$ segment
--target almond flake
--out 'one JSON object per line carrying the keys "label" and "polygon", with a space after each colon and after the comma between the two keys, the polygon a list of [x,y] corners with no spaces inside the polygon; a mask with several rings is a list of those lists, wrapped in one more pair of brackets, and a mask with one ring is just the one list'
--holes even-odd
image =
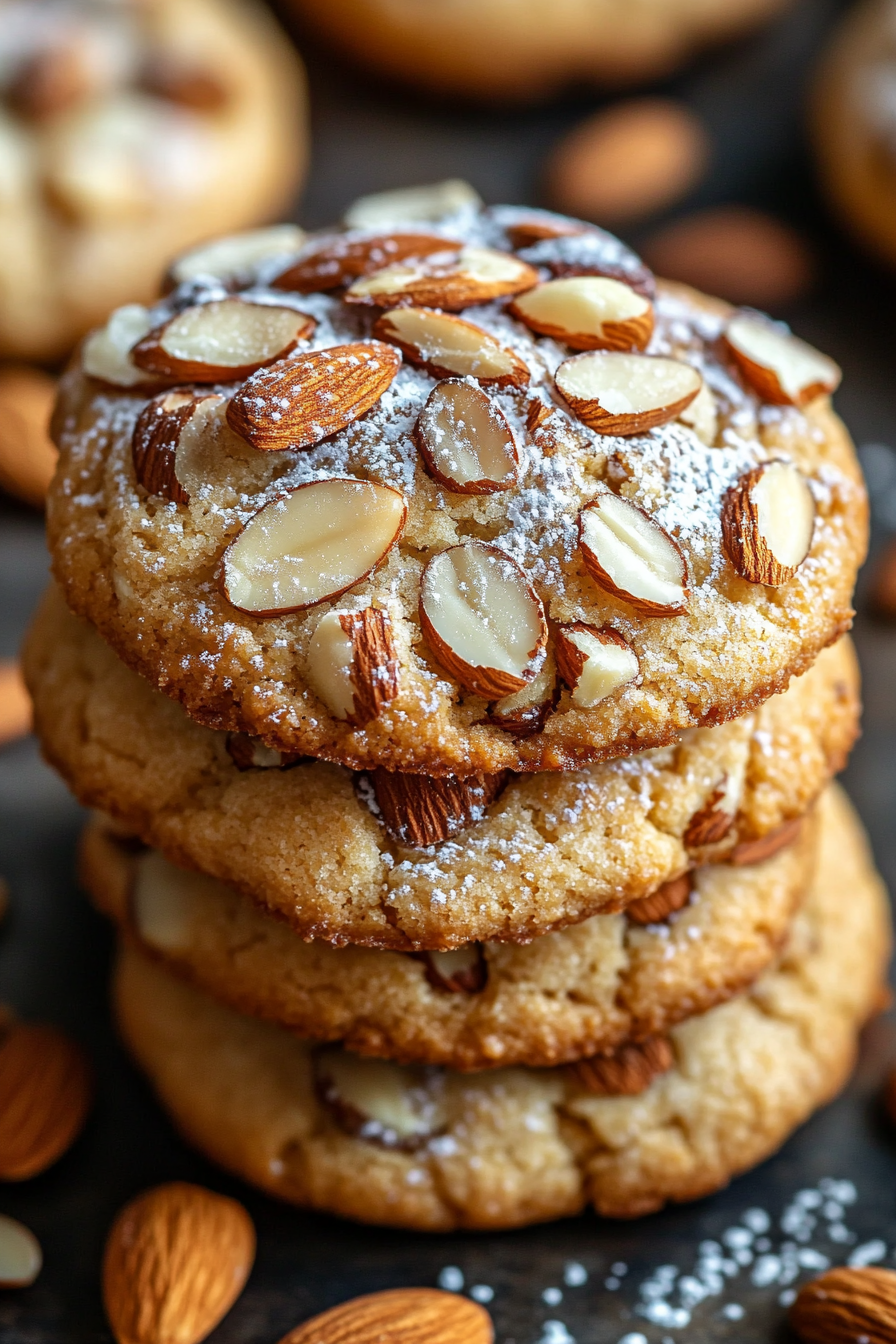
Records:
{"label": "almond flake", "polygon": [[491,804],[502,792],[508,780],[507,771],[461,777],[450,775],[434,777],[388,771],[377,767],[369,776],[383,822],[390,836],[401,844],[415,848],[426,848],[450,838],[482,820]]}
{"label": "almond flake", "polygon": [[638,1043],[626,1043],[609,1053],[582,1060],[570,1066],[570,1071],[578,1085],[591,1094],[601,1096],[635,1096],[645,1091],[656,1077],[669,1071],[676,1061],[668,1038],[657,1036],[648,1038]]}
{"label": "almond flake", "polygon": [[136,421],[131,444],[132,458],[136,479],[149,493],[159,495],[173,503],[188,504],[190,495],[176,475],[176,457],[181,435],[200,403],[209,399],[223,400],[211,393],[203,394],[187,390],[172,390],[161,394],[149,402]]}
{"label": "almond flake", "polygon": [[503,414],[480,388],[460,380],[445,380],[433,389],[416,423],[415,440],[430,475],[448,490],[463,494],[489,494],[509,489],[517,482],[518,458],[514,436]]}
{"label": "almond flake", "polygon": [[281,257],[285,258],[299,251],[305,239],[304,231],[295,224],[282,224],[224,236],[198,246],[180,255],[170,267],[167,279],[170,287],[205,277],[213,278],[225,283],[246,283],[251,281],[259,267]]}
{"label": "almond flake", "polygon": [[759,466],[748,472],[728,491],[723,502],[722,521],[723,542],[726,553],[739,574],[749,582],[776,587],[792,578],[809,553],[814,530],[815,506],[809,485],[798,469],[791,463],[776,460]]}
{"label": "almond flake", "polygon": [[626,284],[605,277],[581,276],[548,281],[527,292],[509,305],[508,311],[536,333],[552,338],[578,350],[596,349],[626,351],[646,349],[654,326],[654,311],[650,301]]}
{"label": "almond flake", "polygon": [[638,657],[622,636],[609,627],[596,628],[580,622],[558,626],[556,634],[556,652],[558,671],[571,690],[573,704],[583,708],[591,708],[636,678],[640,669]]}
{"label": "almond flake", "polygon": [[730,352],[751,386],[764,400],[773,404],[788,404],[803,407],[818,397],[833,393],[840,384],[842,372],[835,362],[806,343],[761,318],[742,314],[730,320],[725,332],[725,341]]}
{"label": "almond flake", "polygon": [[352,284],[345,293],[346,303],[390,308],[408,306],[430,306],[449,311],[455,311],[503,297],[519,294],[538,283],[538,272],[526,263],[509,254],[482,247],[465,247],[439,261],[437,254],[426,260],[387,267]]}
{"label": "almond flake", "polygon": [[673,359],[612,351],[580,354],[563,362],[556,371],[555,384],[579,419],[598,433],[625,436],[640,434],[673,420],[696,398],[702,385],[701,374],[689,365]]}
{"label": "almond flake", "polygon": [[432,987],[443,992],[473,994],[480,993],[487,986],[488,968],[480,943],[466,944],[451,951],[428,951],[414,954],[426,966],[426,977]]}
{"label": "almond flake", "polygon": [[171,380],[210,383],[243,380],[260,368],[282,359],[314,331],[314,318],[291,308],[253,302],[235,297],[188,307],[148,333],[133,348],[131,353],[134,365],[157,377]]}
{"label": "almond flake", "polygon": [[652,616],[674,616],[686,610],[688,598],[686,564],[679,546],[646,512],[630,501],[604,490],[583,510],[579,518],[579,545],[585,565],[594,581],[607,592],[631,605],[641,614]]}
{"label": "almond flake", "polygon": [[421,1096],[423,1076],[422,1070],[402,1066],[383,1059],[364,1058],[335,1049],[316,1051],[313,1062],[317,1093],[321,1102],[340,1128],[354,1136],[392,1148],[411,1150],[419,1146],[441,1126],[441,1118],[434,1103],[427,1105]]}
{"label": "almond flake", "polygon": [[518,218],[506,228],[507,237],[515,250],[523,249],[539,242],[565,237],[576,236],[590,231],[588,225],[550,212],[535,212],[531,215]]}
{"label": "almond flake", "polygon": [[516,354],[478,326],[453,315],[425,308],[402,308],[383,313],[374,325],[373,336],[398,346],[409,361],[437,378],[472,377],[483,385],[526,387],[530,376],[527,366]]}
{"label": "almond flake", "polygon": [[148,310],[140,304],[128,304],[114,311],[104,326],[92,332],[86,339],[82,348],[81,363],[85,374],[115,387],[131,387],[151,383],[154,379],[134,364],[131,354],[132,349],[151,329],[151,320]]}
{"label": "almond flake", "polygon": [[464,211],[478,211],[484,205],[479,195],[472,186],[462,179],[448,179],[438,183],[397,189],[363,196],[354,202],[345,213],[344,221],[350,228],[377,229],[394,225],[400,222],[433,223],[447,216]]}
{"label": "almond flake", "polygon": [[330,612],[322,618],[312,639],[308,655],[308,671],[310,684],[337,719],[347,720],[353,727],[362,728],[375,719],[398,694],[400,669],[393,638],[391,620],[387,612],[369,607],[359,612]]}
{"label": "almond flake", "polygon": [[304,293],[324,291],[336,288],[410,258],[424,258],[433,254],[461,250],[463,245],[438,236],[407,232],[368,235],[338,234],[312,244],[294,263],[271,282],[273,288]]}
{"label": "almond flake", "polygon": [[625,909],[625,915],[631,921],[642,926],[664,922],[672,914],[683,908],[688,902],[692,889],[692,875],[688,872],[666,882],[650,895],[630,903]]}

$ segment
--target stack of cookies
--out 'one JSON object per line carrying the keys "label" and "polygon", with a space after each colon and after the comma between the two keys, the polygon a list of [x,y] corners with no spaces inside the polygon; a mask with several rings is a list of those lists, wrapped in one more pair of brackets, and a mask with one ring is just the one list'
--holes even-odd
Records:
{"label": "stack of cookies", "polygon": [[860,1026],[876,1005],[890,942],[885,900],[854,815],[830,781],[857,735],[859,677],[845,630],[866,538],[866,499],[852,444],[829,404],[837,366],[775,324],[655,278],[619,241],[590,225],[532,210],[484,207],[458,184],[356,204],[348,226],[286,251],[272,233],[224,239],[175,263],[170,291],[151,309],[129,308],[88,339],[64,383],[54,422],[61,457],[47,515],[55,581],[30,635],[25,664],[44,752],[95,814],[83,839],[83,881],[122,933],[114,996],[120,1031],[184,1136],[223,1165],[283,1199],[372,1222],[430,1229],[512,1226],[594,1208],[627,1217],[709,1192],[771,1152],[848,1076]]}

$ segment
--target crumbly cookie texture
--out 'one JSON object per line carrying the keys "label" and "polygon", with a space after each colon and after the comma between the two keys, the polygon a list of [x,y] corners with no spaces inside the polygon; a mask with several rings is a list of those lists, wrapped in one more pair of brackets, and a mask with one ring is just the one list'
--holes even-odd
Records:
{"label": "crumbly cookie texture", "polygon": [[698,862],[717,860],[801,816],[844,760],[857,732],[858,672],[852,647],[844,640],[823,653],[813,668],[748,718],[686,733],[680,744],[574,772],[517,776],[474,825],[438,845],[416,850],[393,840],[369,804],[371,791],[342,767],[306,761],[289,769],[239,768],[227,749],[227,735],[197,726],[177,705],[125,668],[89,625],[72,616],[57,592],[50,591],[30,633],[23,661],[44,752],[84,803],[103,810],[175,862],[232,883],[306,938],[397,949],[454,947],[472,941],[523,941],[637,900]]}
{"label": "crumbly cookie texture", "polygon": [[[837,385],[837,366],[760,321],[734,340],[731,310],[691,291],[663,286],[652,301],[650,273],[615,238],[573,221],[507,208],[465,209],[427,225],[314,239],[285,272],[282,257],[243,269],[242,289],[198,273],[149,312],[117,313],[65,379],[54,425],[61,459],[47,509],[53,567],[72,608],[91,619],[127,662],[208,726],[257,734],[271,747],[349,765],[436,774],[557,770],[665,744],[685,730],[748,713],[802,671],[850,624],[853,581],[866,546],[866,499],[853,447],[822,391]],[[159,403],[140,421],[160,381],[168,386],[196,381],[205,401]],[[259,371],[223,384],[222,346],[232,365],[251,351]],[[558,275],[560,284],[587,281],[595,291],[541,291]],[[800,547],[783,522],[799,515]],[[300,334],[298,312],[317,325]],[[404,261],[369,274],[395,254]]]}
{"label": "crumbly cookie texture", "polygon": [[[185,1137],[217,1162],[281,1198],[369,1222],[432,1230],[509,1227],[573,1214],[590,1203],[604,1216],[631,1217],[708,1193],[773,1152],[796,1127],[842,1086],[854,1058],[858,1028],[874,1007],[890,948],[887,896],[873,869],[858,824],[842,796],[832,792],[823,800],[819,874],[781,960],[745,995],[674,1028],[671,1037],[674,1064],[637,1096],[598,1096],[585,1093],[569,1070],[533,1071],[517,1068],[474,1076],[408,1068],[330,1051],[316,1052],[281,1029],[240,1016],[171,976],[135,951],[125,952],[117,977],[116,1003],[122,1033]],[[350,1097],[368,1108],[362,1115],[338,1100]]]}
{"label": "crumbly cookie texture", "polygon": [[242,228],[276,214],[289,203],[304,169],[306,154],[304,72],[286,39],[260,5],[248,0],[12,0],[4,6],[0,61],[0,355],[42,360],[64,357],[80,337],[123,301],[151,299],[170,256],[217,230]]}
{"label": "crumbly cookie texture", "polygon": [[680,907],[658,923],[636,923],[622,914],[599,916],[521,947],[503,944],[469,944],[454,953],[412,954],[302,942],[290,929],[220,882],[173,866],[156,851],[139,852],[99,818],[89,825],[81,842],[81,878],[96,903],[141,948],[233,1009],[289,1027],[306,1038],[341,1042],[350,1050],[409,1063],[438,1064],[463,1071],[515,1064],[547,1067],[613,1049],[624,1041],[652,1036],[743,991],[767,968],[783,940],[815,867],[815,819],[804,822],[798,839],[764,862],[749,866],[717,865],[698,868],[681,891],[668,894]]}

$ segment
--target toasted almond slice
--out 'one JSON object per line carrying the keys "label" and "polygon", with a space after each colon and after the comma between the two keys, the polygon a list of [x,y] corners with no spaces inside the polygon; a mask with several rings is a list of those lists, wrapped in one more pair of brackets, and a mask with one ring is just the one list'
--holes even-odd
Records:
{"label": "toasted almond slice", "polygon": [[625,436],[640,434],[674,419],[696,398],[702,385],[701,374],[689,365],[673,359],[612,351],[580,354],[564,361],[555,372],[555,384],[579,419],[598,433]]}
{"label": "toasted almond slice", "polygon": [[387,1290],[356,1298],[332,1308],[297,1327],[280,1340],[279,1344],[383,1344],[493,1344],[494,1333],[490,1317],[484,1308],[457,1293],[425,1288],[401,1288]]}
{"label": "toasted almond slice", "polygon": [[462,179],[448,179],[438,183],[397,189],[363,196],[354,202],[345,213],[344,222],[351,228],[379,229],[405,222],[423,223],[434,222],[462,211],[476,211],[482,207],[482,200],[473,187]]}
{"label": "toasted almond slice", "polygon": [[275,769],[286,770],[308,758],[304,757],[297,753],[288,753],[269,747],[260,739],[244,733],[229,733],[225,745],[228,754],[239,771],[246,771],[252,769]]}
{"label": "toasted almond slice", "polygon": [[810,486],[795,465],[777,460],[759,466],[746,473],[728,490],[723,504],[722,529],[725,551],[738,573],[749,582],[778,587],[792,578],[809,553],[814,530],[815,506]]}
{"label": "toasted almond slice", "polygon": [[506,232],[511,245],[515,249],[522,249],[544,241],[579,235],[590,231],[589,226],[583,222],[545,211],[546,212],[534,212],[530,215],[520,217],[512,223],[507,225]]}
{"label": "toasted almond slice", "polygon": [[591,708],[634,679],[639,673],[639,660],[633,649],[616,631],[609,627],[596,628],[581,621],[557,627],[556,655],[559,674],[571,689],[573,703],[583,708]]}
{"label": "toasted almond slice", "polygon": [[435,777],[387,771],[377,767],[369,777],[384,825],[392,838],[409,847],[422,848],[441,843],[482,820],[490,806],[505,788],[508,778],[507,771],[459,778],[453,775]]}
{"label": "toasted almond slice", "polygon": [[0,1214],[0,1288],[15,1288],[28,1286],[36,1280],[42,1267],[42,1253],[40,1245],[33,1233],[23,1224],[5,1215]]}
{"label": "toasted almond slice", "polygon": [[203,394],[188,390],[172,390],[161,394],[150,401],[138,417],[132,436],[131,449],[136,479],[147,491],[179,504],[189,503],[189,493],[176,476],[176,455],[182,432],[193,416],[200,403],[216,396],[212,393]]}
{"label": "toasted almond slice", "polygon": [[640,925],[645,925],[663,922],[672,914],[683,908],[690,898],[692,887],[692,874],[688,872],[663,884],[652,894],[635,901],[625,907],[625,915],[631,921]]}
{"label": "toasted almond slice", "polygon": [[189,948],[193,940],[193,922],[201,908],[199,885],[215,881],[199,874],[183,870],[170,863],[157,851],[151,849],[137,857],[130,897],[130,910],[137,933],[148,946],[159,951],[171,953],[182,952]]}
{"label": "toasted almond slice", "polygon": [[460,380],[445,380],[433,389],[416,423],[415,440],[429,473],[439,484],[456,493],[475,495],[493,493],[509,489],[517,482],[518,456],[513,433],[503,414],[480,388]]}
{"label": "toasted almond slice", "polygon": [[696,397],[680,414],[678,420],[692,428],[699,439],[708,446],[714,446],[718,433],[718,412],[715,398],[709,387],[704,382]]}
{"label": "toasted almond slice", "polygon": [[519,294],[538,283],[538,271],[510,254],[483,247],[464,247],[460,252],[440,262],[437,256],[419,262],[387,267],[350,285],[345,295],[346,303],[391,308],[405,306],[430,306],[449,311],[456,311],[502,297]]}
{"label": "toasted almond slice", "polygon": [[308,655],[308,672],[311,685],[336,718],[346,720],[354,727],[363,727],[376,718],[398,693],[400,668],[393,638],[391,618],[387,612],[369,607],[359,612],[329,612],[321,620],[312,639]]}
{"label": "toasted almond slice", "polygon": [[467,691],[490,698],[513,694],[533,680],[543,661],[547,630],[543,606],[519,565],[500,549],[474,540],[444,550],[429,561],[422,579],[419,611],[422,630],[438,661]]}
{"label": "toasted almond slice", "polygon": [[419,1146],[442,1125],[436,1101],[427,1102],[423,1086],[424,1076],[421,1070],[399,1065],[383,1059],[362,1058],[334,1048],[315,1052],[313,1061],[317,1094],[320,1100],[341,1128],[360,1138],[394,1148],[412,1149]]}
{"label": "toasted almond slice", "polygon": [[676,1061],[668,1037],[654,1036],[637,1043],[625,1043],[614,1051],[577,1062],[569,1067],[576,1082],[589,1093],[600,1096],[634,1096],[644,1092],[656,1077],[669,1071]]}
{"label": "toasted almond slice", "polygon": [[509,305],[508,311],[537,333],[553,338],[579,350],[642,350],[646,348],[654,327],[654,310],[650,300],[619,280],[592,276],[580,276],[549,281],[524,294]]}
{"label": "toasted almond slice", "polygon": [[386,557],[403,529],[407,508],[404,497],[392,487],[352,478],[336,478],[309,482],[268,503],[251,518],[224,552],[220,578],[224,595],[237,609],[258,616],[274,616],[311,607],[325,600],[333,600],[365,578]]}
{"label": "toasted almond slice", "polygon": [[530,736],[541,731],[548,717],[555,707],[559,698],[559,687],[556,664],[549,650],[546,658],[535,678],[525,687],[490,704],[485,721],[518,738]]}
{"label": "toasted almond slice", "polygon": [[148,333],[132,349],[132,360],[138,367],[160,378],[205,383],[243,380],[260,368],[283,358],[312,333],[316,324],[313,318],[292,308],[252,302],[234,297],[188,307]]}
{"label": "toasted almond slice", "polygon": [[337,234],[312,244],[295,262],[272,281],[272,288],[308,293],[336,288],[410,258],[424,258],[436,253],[458,253],[464,244],[430,234],[407,232],[367,234]]}
{"label": "toasted almond slice", "polygon": [[401,364],[401,355],[391,346],[378,341],[352,343],[311,352],[276,364],[255,374],[231,397],[226,416],[232,430],[262,452],[307,448],[346,427],[367,412],[390,386]]}
{"label": "toasted almond slice", "polygon": [[168,287],[206,277],[212,277],[226,283],[249,282],[261,266],[281,258],[285,259],[301,250],[305,237],[304,231],[296,224],[281,224],[275,226],[228,235],[200,245],[180,255],[171,265],[167,277]]}
{"label": "toasted almond slice", "polygon": [[105,325],[91,333],[86,339],[82,348],[81,363],[85,374],[116,387],[130,387],[153,382],[152,377],[136,366],[131,356],[132,349],[151,329],[151,320],[148,310],[140,304],[128,304],[114,311]]}
{"label": "toasted almond slice", "polygon": [[486,985],[488,977],[488,967],[481,944],[469,943],[450,951],[430,951],[414,954],[425,966],[427,979],[433,988],[444,992],[473,994],[482,992]]}
{"label": "toasted almond slice", "polygon": [[604,491],[582,510],[579,519],[579,545],[585,565],[594,581],[607,592],[630,604],[641,614],[655,616],[674,616],[686,610],[688,600],[686,563],[678,544],[646,512],[630,501]]}
{"label": "toasted almond slice", "polygon": [[764,400],[773,404],[789,404],[802,407],[821,395],[833,393],[840,384],[842,372],[835,362],[788,332],[783,332],[762,318],[740,313],[729,322],[725,332],[725,342],[730,352],[750,384]]}
{"label": "toasted almond slice", "polygon": [[474,324],[452,315],[425,308],[403,308],[384,313],[374,325],[373,336],[398,346],[409,360],[437,378],[447,378],[453,376],[472,377],[484,385],[525,387],[531,378],[527,366],[513,351],[501,345],[489,334]]}

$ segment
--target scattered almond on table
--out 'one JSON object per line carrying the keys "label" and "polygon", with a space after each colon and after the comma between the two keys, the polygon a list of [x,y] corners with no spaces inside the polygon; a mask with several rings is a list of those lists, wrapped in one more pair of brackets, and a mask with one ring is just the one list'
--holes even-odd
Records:
{"label": "scattered almond on table", "polygon": [[25,735],[30,732],[32,711],[30,698],[26,689],[18,663],[11,660],[0,660],[0,746]]}
{"label": "scattered almond on table", "polygon": [[0,1180],[15,1181],[30,1179],[47,1169],[70,1147],[85,1122],[93,1097],[93,1076],[91,1066],[81,1046],[51,1025],[23,1023],[13,1019],[0,1024]]}
{"label": "scattered almond on table", "polygon": [[803,1344],[869,1344],[891,1344],[896,1337],[896,1272],[875,1267],[855,1268],[842,1267],[830,1270],[801,1288],[789,1312],[790,1323]]}
{"label": "scattered almond on table", "polygon": [[491,1320],[485,1309],[460,1295],[429,1288],[409,1288],[389,1290],[356,1298],[318,1315],[291,1331],[281,1339],[280,1344],[371,1344],[375,1341],[386,1341],[390,1344],[492,1344],[494,1334]]}
{"label": "scattered almond on table", "polygon": [[35,1281],[42,1267],[42,1253],[38,1241],[28,1228],[16,1220],[0,1214],[0,1288],[26,1287]]}
{"label": "scattered almond on table", "polygon": [[57,451],[49,436],[48,425],[56,393],[56,381],[43,371],[25,366],[10,366],[0,370],[0,488],[36,507],[43,507],[48,487],[56,465]]}

